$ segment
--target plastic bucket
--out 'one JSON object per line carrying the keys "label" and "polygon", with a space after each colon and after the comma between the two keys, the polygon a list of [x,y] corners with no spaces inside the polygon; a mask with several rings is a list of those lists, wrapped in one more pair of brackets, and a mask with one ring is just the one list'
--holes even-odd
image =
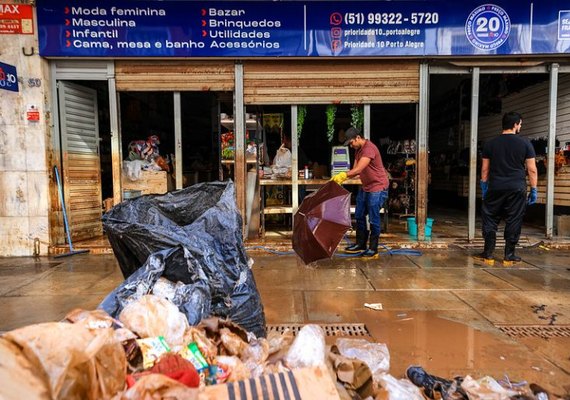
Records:
{"label": "plastic bucket", "polygon": [[434,220],[433,218],[428,218],[426,219],[425,232],[425,236],[429,236],[428,237],[432,235],[432,227]]}
{"label": "plastic bucket", "polygon": [[128,199],[132,199],[138,197],[139,197],[142,195],[142,191],[140,190],[124,190],[123,193],[123,198],[124,200]]}
{"label": "plastic bucket", "polygon": [[407,222],[408,230],[409,235],[414,237],[418,235],[417,225],[415,217],[409,217],[411,218],[407,218]]}

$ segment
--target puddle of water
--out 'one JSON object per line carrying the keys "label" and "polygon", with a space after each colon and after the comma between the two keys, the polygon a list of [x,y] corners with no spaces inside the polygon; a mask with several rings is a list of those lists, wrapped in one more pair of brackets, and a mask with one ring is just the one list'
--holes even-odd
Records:
{"label": "puddle of water", "polygon": [[494,333],[481,331],[466,325],[438,317],[437,311],[372,311],[363,309],[355,311],[360,321],[365,324],[372,337],[378,342],[387,344],[390,351],[391,365],[390,373],[397,377],[403,377],[407,368],[411,365],[421,365],[428,373],[447,378],[469,375],[476,379],[488,375],[499,380],[507,376],[511,382],[527,381],[531,383],[537,383],[549,390],[559,393],[564,393],[563,387],[570,382],[569,376],[543,358],[529,350],[523,345],[514,341],[498,331]]}

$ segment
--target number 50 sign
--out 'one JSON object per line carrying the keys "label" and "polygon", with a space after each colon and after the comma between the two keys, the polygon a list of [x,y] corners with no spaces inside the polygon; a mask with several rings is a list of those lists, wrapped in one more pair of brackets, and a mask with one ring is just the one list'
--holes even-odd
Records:
{"label": "number 50 sign", "polygon": [[16,67],[6,64],[0,62],[0,89],[2,89],[17,92],[19,91]]}

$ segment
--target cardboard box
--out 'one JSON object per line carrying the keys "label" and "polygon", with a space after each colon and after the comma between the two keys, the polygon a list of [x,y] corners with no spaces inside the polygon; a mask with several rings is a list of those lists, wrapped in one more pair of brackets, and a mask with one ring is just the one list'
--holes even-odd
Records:
{"label": "cardboard box", "polygon": [[167,171],[141,171],[140,179],[136,181],[131,181],[123,172],[122,179],[122,187],[123,191],[140,190],[143,195],[150,194],[165,194],[168,190]]}
{"label": "cardboard box", "polygon": [[286,372],[264,375],[258,378],[205,387],[199,396],[199,400],[271,400],[280,399],[303,400],[324,400],[340,398],[333,381],[326,367],[318,367],[299,369]]}

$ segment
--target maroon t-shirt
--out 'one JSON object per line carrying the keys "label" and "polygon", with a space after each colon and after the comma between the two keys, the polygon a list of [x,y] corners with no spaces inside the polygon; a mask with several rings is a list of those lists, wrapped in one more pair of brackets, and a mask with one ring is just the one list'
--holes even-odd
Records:
{"label": "maroon t-shirt", "polygon": [[387,174],[382,162],[380,153],[376,145],[369,140],[366,140],[364,145],[356,151],[355,158],[355,166],[362,157],[370,158],[370,162],[366,168],[360,173],[360,178],[362,182],[362,189],[366,192],[375,192],[385,190],[389,187],[389,182]]}

